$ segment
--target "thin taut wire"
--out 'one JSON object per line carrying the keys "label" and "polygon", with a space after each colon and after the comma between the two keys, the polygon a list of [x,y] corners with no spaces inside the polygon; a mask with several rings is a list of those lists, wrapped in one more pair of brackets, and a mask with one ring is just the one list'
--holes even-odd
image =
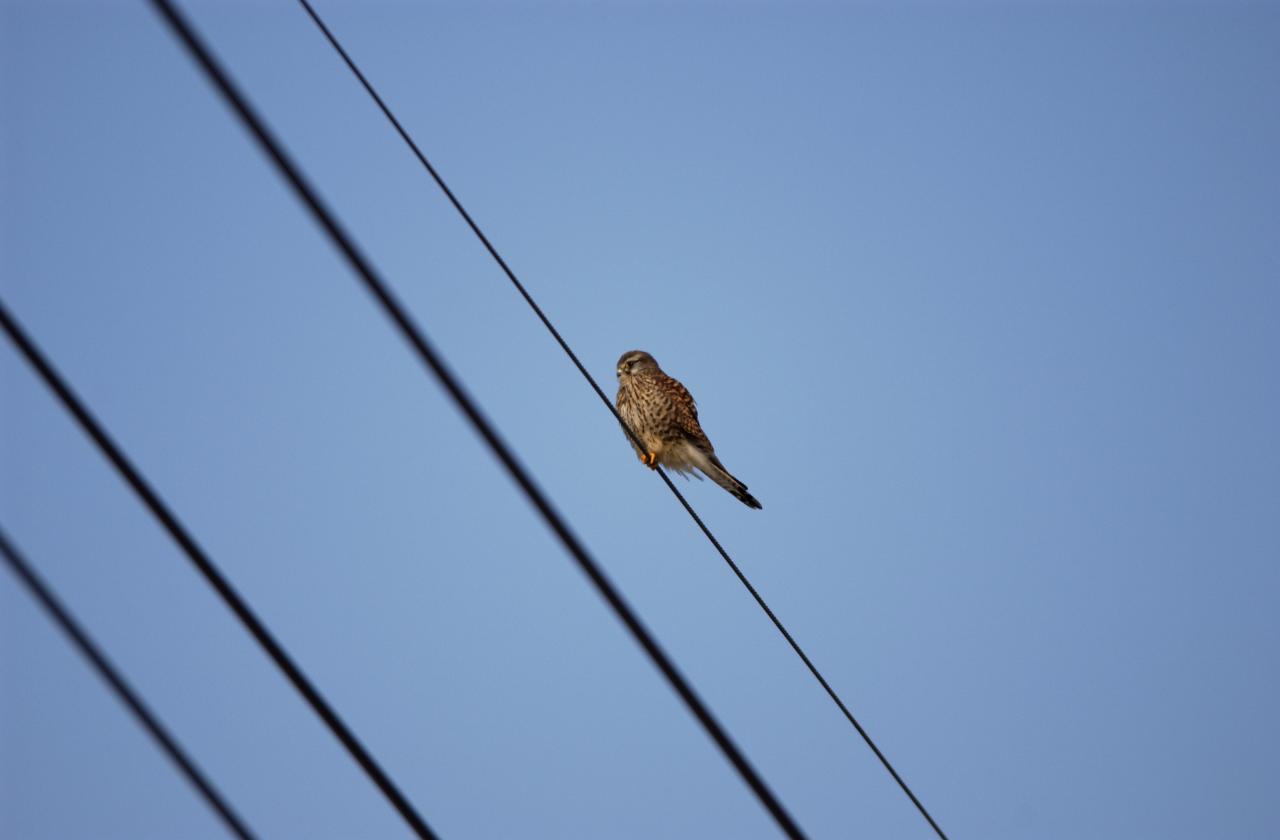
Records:
{"label": "thin taut wire", "polygon": [[[298,0],[301,5],[472,231],[631,439],[644,451],[644,444],[622,419],[612,402],[555,327],[444,180],[312,6],[308,0]],[[659,468],[658,473],[697,525],[850,723],[940,838],[947,840],[946,835],[921,802],[764,600],[666,473]]]}
{"label": "thin taut wire", "polygon": [[12,316],[0,299],[0,326],[103,454],[151,512],[280,670],[419,837],[429,840],[436,836],[390,778],[241,596],[164,501]]}
{"label": "thin taut wire", "polygon": [[604,598],[785,834],[792,838],[805,838],[801,829],[629,605],[511,449],[425,336],[352,238],[194,30],[170,0],[150,0],[207,77],[347,261],[355,274],[448,394]]}
{"label": "thin taut wire", "polygon": [[15,574],[115,693],[222,820],[231,833],[245,840],[253,840],[254,836],[243,820],[172,735],[82,626],[0,528],[0,551]]}

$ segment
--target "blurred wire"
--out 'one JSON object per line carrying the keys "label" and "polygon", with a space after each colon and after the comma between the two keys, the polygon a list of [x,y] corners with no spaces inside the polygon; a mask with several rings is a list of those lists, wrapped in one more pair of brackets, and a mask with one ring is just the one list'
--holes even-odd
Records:
{"label": "blurred wire", "polygon": [[173,737],[86,631],[76,620],[0,528],[0,551],[15,574],[44,609],[60,626],[73,643],[204,798],[233,834],[245,840],[255,837],[245,823]]}
{"label": "blurred wire", "polygon": [[425,365],[430,370],[585,573],[763,805],[788,836],[802,839],[803,833],[780,802],[612,583],[504,440],[439,355],[344,228],[230,78],[189,23],[170,0],[150,0],[191,55],[350,264],[351,268]]}
{"label": "blurred wire", "polygon": [[107,433],[104,428],[32,341],[0,300],[0,325],[49,387],[192,562],[199,571],[354,759],[421,838],[436,837],[404,796],[270,632],[156,492]]}
{"label": "blurred wire", "polygon": [[[614,405],[477,224],[322,19],[308,0],[298,0],[301,5],[472,231],[625,431],[641,451],[648,451],[643,443],[622,419]],[[943,831],[828,682],[819,671],[667,474],[659,467],[658,473],[697,525],[843,714],[940,838],[948,840]]]}

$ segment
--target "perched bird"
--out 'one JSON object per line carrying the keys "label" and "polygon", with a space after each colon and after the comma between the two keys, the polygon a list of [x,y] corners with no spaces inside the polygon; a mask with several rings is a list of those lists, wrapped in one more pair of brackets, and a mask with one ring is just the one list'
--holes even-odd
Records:
{"label": "perched bird", "polygon": [[700,426],[694,399],[680,382],[664,373],[650,354],[637,350],[624,353],[616,366],[619,385],[616,402],[619,415],[644,445],[643,449],[631,441],[643,463],[654,469],[659,463],[677,472],[688,475],[696,468],[749,507],[761,510],[762,506],[747,490],[747,486],[730,474],[717,457],[712,445]]}

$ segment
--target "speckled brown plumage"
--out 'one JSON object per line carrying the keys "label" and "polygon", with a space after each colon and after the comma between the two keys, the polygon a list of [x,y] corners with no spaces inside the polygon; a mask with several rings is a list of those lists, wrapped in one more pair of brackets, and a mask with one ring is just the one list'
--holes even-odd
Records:
{"label": "speckled brown plumage", "polygon": [[617,408],[623,420],[643,443],[645,448],[635,447],[642,461],[652,468],[660,463],[681,474],[701,472],[750,507],[758,509],[763,506],[747,491],[747,486],[730,474],[716,456],[713,446],[700,426],[694,399],[681,383],[663,372],[651,355],[643,351],[628,351],[619,359],[617,370],[618,381]]}

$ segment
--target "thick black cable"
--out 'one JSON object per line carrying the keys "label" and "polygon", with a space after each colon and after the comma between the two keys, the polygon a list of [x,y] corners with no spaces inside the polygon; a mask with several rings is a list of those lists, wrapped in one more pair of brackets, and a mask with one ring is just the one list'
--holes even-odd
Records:
{"label": "thick black cable", "polygon": [[352,267],[360,280],[459,408],[601,594],[780,827],[791,838],[805,837],[797,824],[611,582],[466,390],[448,367],[334,215],[190,25],[170,0],[150,0],[270,159]]}
{"label": "thick black cable", "polygon": [[419,837],[426,839],[436,836],[390,778],[248,605],[155,490],[151,486],[13,317],[0,299],[0,325],[49,387],[191,561],[198,570],[330,730]]}
{"label": "thick black cable", "polygon": [[[298,0],[302,6],[412,152],[504,273],[625,431],[641,450],[647,448],[622,419],[613,403],[567,343],[447,184],[312,6],[308,0]],[[940,838],[947,840],[947,836],[855,717],[791,635],[666,473],[659,468],[659,473],[669,488],[731,569],[843,714]]]}
{"label": "thick black cable", "polygon": [[0,528],[0,551],[15,574],[115,693],[222,820],[231,833],[245,840],[253,840],[254,835],[240,816],[189,756],[101,649],[74,617]]}

